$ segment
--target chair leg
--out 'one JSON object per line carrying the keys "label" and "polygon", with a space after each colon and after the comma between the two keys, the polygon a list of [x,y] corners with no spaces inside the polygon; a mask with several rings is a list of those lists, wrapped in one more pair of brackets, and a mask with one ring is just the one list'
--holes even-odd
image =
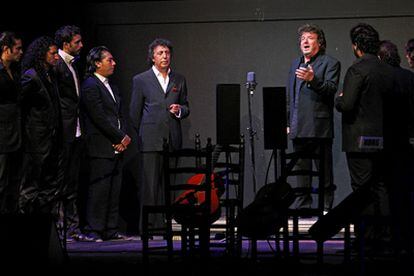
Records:
{"label": "chair leg", "polygon": [[285,224],[283,227],[283,248],[285,257],[288,258],[290,255],[289,236],[289,226],[288,219],[286,219]]}
{"label": "chair leg", "polygon": [[296,259],[299,255],[299,217],[297,216],[293,216],[293,238],[292,236],[293,244],[293,255]]}
{"label": "chair leg", "polygon": [[351,243],[350,228],[350,224],[349,224],[345,226],[344,237],[344,261],[345,263],[349,263],[350,261],[350,253]]}
{"label": "chair leg", "polygon": [[148,213],[144,207],[143,214],[142,233],[141,237],[142,241],[142,252],[144,266],[145,265],[149,264],[149,242],[148,223]]}

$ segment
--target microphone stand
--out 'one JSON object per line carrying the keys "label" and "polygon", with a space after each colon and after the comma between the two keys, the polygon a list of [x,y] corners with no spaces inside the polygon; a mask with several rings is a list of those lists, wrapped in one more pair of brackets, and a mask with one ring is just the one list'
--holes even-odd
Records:
{"label": "microphone stand", "polygon": [[255,195],[256,193],[256,180],[255,163],[255,159],[254,138],[255,134],[256,136],[256,131],[254,131],[252,123],[251,101],[251,97],[252,97],[257,83],[255,82],[248,82],[246,83],[248,102],[248,109],[249,123],[249,127],[247,128],[249,132],[250,146],[250,150],[251,164],[253,180],[253,189]]}

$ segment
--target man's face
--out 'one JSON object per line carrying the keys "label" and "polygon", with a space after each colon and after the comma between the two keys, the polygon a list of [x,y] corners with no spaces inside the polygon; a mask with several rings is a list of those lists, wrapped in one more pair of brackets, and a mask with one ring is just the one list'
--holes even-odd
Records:
{"label": "man's face", "polygon": [[300,48],[304,56],[309,58],[314,56],[319,52],[320,46],[318,40],[318,35],[315,33],[309,32],[305,32],[301,34],[300,43]]}
{"label": "man's face", "polygon": [[153,57],[152,61],[153,61],[155,67],[160,71],[167,71],[170,65],[170,60],[171,54],[169,48],[164,46],[158,45],[160,46],[156,46],[153,53]]}
{"label": "man's face", "polygon": [[77,34],[76,34],[69,43],[65,42],[63,44],[63,50],[69,54],[73,56],[79,55],[80,52],[83,47],[82,39],[81,35]]}
{"label": "man's face", "polygon": [[410,68],[414,68],[414,53],[407,52],[406,55],[405,55]]}
{"label": "man's face", "polygon": [[107,51],[103,51],[103,58],[99,61],[96,62],[97,69],[96,70],[97,73],[105,77],[107,77],[111,76],[114,72],[115,67],[116,63],[111,53]]}
{"label": "man's face", "polygon": [[14,41],[14,45],[10,48],[6,46],[4,46],[3,50],[3,54],[7,55],[5,57],[8,61],[13,62],[19,62],[23,54],[22,41],[21,39],[17,39],[15,40]]}
{"label": "man's face", "polygon": [[56,45],[52,45],[49,47],[49,51],[46,54],[46,60],[45,60],[47,65],[51,66],[55,66],[58,60],[59,60],[58,49]]}
{"label": "man's face", "polygon": [[15,62],[19,62],[23,54],[22,41],[21,39],[16,39],[15,42],[14,46],[9,50],[10,52],[10,59]]}

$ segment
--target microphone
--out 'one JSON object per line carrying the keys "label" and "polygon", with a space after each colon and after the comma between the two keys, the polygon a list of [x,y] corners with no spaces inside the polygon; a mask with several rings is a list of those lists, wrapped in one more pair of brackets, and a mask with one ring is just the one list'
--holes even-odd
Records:
{"label": "microphone", "polygon": [[251,96],[252,95],[254,91],[257,84],[255,76],[255,72],[248,72],[247,75],[247,79],[246,86],[250,92]]}

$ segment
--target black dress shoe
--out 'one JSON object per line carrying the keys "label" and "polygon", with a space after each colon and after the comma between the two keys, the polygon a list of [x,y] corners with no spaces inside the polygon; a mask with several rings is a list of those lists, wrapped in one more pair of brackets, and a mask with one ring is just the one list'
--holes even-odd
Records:
{"label": "black dress shoe", "polygon": [[106,240],[121,241],[127,241],[132,240],[132,237],[130,237],[123,235],[119,233],[114,233],[116,234],[113,234],[107,238],[106,239]]}
{"label": "black dress shoe", "polygon": [[103,239],[98,235],[93,233],[90,233],[86,234],[80,234],[77,236],[77,240],[79,241],[86,242],[103,242]]}

